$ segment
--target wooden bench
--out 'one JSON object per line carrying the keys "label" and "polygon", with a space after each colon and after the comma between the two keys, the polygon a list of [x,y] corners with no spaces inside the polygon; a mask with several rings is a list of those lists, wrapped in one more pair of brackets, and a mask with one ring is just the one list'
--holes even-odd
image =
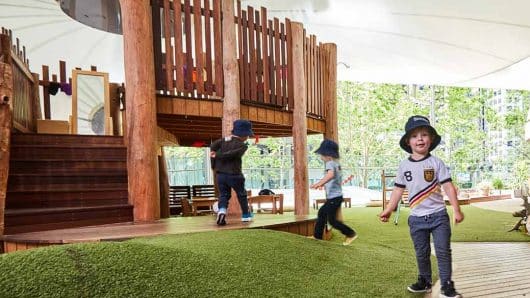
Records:
{"label": "wooden bench", "polygon": [[[283,214],[283,203],[284,199],[283,194],[274,194],[272,195],[265,195],[249,196],[248,201],[251,212],[254,212],[253,204],[257,204],[256,212],[269,211],[273,214]],[[261,208],[261,203],[270,203],[272,207],[270,208]]]}
{"label": "wooden bench", "polygon": [[192,211],[194,215],[213,213],[213,206],[218,200],[216,196],[216,191],[214,185],[192,185],[192,194],[191,201]]}
{"label": "wooden bench", "polygon": [[216,197],[215,185],[193,185],[192,188],[192,197]]}
{"label": "wooden bench", "polygon": [[[320,204],[324,204],[325,203],[327,199],[315,199],[313,202],[313,207],[314,209],[318,209]],[[343,198],[343,203],[345,208],[351,208],[351,198]]]}
{"label": "wooden bench", "polygon": [[178,215],[186,213],[190,213],[188,212],[192,210],[184,210],[187,208],[183,207],[183,199],[190,200],[191,198],[191,190],[190,186],[169,186],[169,197],[170,215]]}

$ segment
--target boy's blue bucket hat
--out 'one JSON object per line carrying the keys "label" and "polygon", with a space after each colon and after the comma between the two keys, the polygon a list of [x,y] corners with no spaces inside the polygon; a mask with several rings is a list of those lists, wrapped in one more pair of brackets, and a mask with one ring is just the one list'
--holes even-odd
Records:
{"label": "boy's blue bucket hat", "polygon": [[321,155],[328,156],[335,158],[339,158],[339,147],[337,143],[331,140],[327,139],[323,140],[319,148],[314,152]]}
{"label": "boy's blue bucket hat", "polygon": [[236,136],[245,137],[250,136],[254,136],[254,134],[252,130],[252,124],[251,122],[247,120],[240,119],[234,121],[233,126],[232,134]]}
{"label": "boy's blue bucket hat", "polygon": [[408,141],[411,132],[415,129],[420,127],[424,127],[428,128],[431,133],[433,137],[432,143],[429,148],[429,152],[433,150],[440,144],[441,140],[441,136],[437,132],[430,124],[429,119],[420,115],[416,115],[409,118],[405,126],[405,133],[402,137],[400,141],[400,147],[408,153],[412,153],[412,150],[408,143]]}

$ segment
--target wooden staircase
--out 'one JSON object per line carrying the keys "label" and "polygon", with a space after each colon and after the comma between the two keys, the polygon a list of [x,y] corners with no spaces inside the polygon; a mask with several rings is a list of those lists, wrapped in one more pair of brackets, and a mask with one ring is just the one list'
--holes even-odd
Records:
{"label": "wooden staircase", "polygon": [[5,215],[5,234],[11,234],[74,227],[133,221],[133,208],[128,202],[127,164],[126,166],[127,150],[121,137],[68,135],[32,134],[12,134],[12,138]]}

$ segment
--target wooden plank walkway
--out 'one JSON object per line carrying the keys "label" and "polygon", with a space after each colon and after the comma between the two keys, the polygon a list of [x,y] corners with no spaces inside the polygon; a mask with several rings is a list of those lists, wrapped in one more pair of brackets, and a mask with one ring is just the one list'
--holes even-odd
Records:
{"label": "wooden plank walkway", "polygon": [[9,252],[50,245],[83,242],[120,241],[140,237],[144,237],[168,234],[179,234],[239,229],[268,229],[293,233],[305,236],[312,235],[317,216],[310,215],[306,216],[296,216],[291,213],[281,215],[273,214],[255,214],[253,222],[241,222],[240,217],[227,217],[227,226],[218,226],[215,221],[216,217],[211,215],[187,217],[177,217],[146,223],[122,223],[55,230],[16,234],[0,236],[0,246],[4,242],[4,252]]}
{"label": "wooden plank walkway", "polygon": [[[530,243],[452,243],[453,257],[453,278],[457,291],[467,298],[474,297],[530,297]],[[439,280],[433,288],[432,297],[438,297],[440,290]]]}

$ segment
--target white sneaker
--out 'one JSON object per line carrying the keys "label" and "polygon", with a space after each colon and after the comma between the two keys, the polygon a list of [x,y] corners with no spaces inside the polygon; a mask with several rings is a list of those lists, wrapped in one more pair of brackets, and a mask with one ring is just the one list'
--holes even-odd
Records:
{"label": "white sneaker", "polygon": [[252,220],[253,214],[251,213],[247,213],[249,214],[243,214],[241,221],[244,222],[251,222]]}

